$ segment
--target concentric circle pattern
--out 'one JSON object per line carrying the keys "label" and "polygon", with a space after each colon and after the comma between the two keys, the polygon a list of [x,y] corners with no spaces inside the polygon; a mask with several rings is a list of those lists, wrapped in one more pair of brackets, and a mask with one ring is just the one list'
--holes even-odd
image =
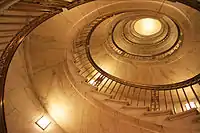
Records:
{"label": "concentric circle pattern", "polygon": [[143,11],[143,13],[139,15],[132,13],[126,13],[117,15],[116,18],[118,21],[113,22],[114,27],[111,29],[112,33],[110,36],[112,42],[110,43],[109,44],[115,52],[123,56],[136,59],[143,60],[156,60],[164,58],[170,55],[174,52],[180,47],[183,37],[179,27],[168,17],[164,15],[160,15],[153,18],[152,19],[153,14],[151,11],[152,15],[152,16],[147,14],[150,14],[149,11]]}
{"label": "concentric circle pattern", "polygon": [[[174,95],[179,95],[179,91],[191,91],[190,95],[190,99],[199,101],[196,95],[197,91],[193,89],[200,83],[200,63],[198,57],[200,48],[196,36],[198,30],[193,27],[197,27],[195,21],[191,21],[192,15],[188,14],[186,15],[181,8],[186,9],[183,5],[176,7],[176,6],[165,3],[160,11],[156,11],[156,9],[152,9],[152,6],[156,6],[160,7],[159,3],[153,2],[145,2],[141,5],[133,2],[132,3],[142,7],[139,9],[135,6],[131,6],[131,9],[120,9],[113,11],[118,7],[123,8],[122,3],[124,4],[124,8],[130,5],[131,2],[123,2],[119,4],[114,4],[99,10],[102,14],[97,15],[99,16],[79,30],[74,42],[74,62],[78,69],[79,74],[85,78],[85,82],[95,87],[98,92],[109,94],[112,99],[116,99],[128,101],[136,103],[136,106],[149,106],[151,110],[168,110],[168,103],[178,98]],[[173,108],[173,112],[181,112],[186,110],[177,105],[172,102],[169,108]],[[161,101],[165,102],[165,106],[160,104]],[[196,15],[200,18],[200,13]],[[147,100],[150,104],[145,104]],[[109,9],[113,9],[111,13]],[[167,97],[171,97],[171,101]]]}
{"label": "concentric circle pattern", "polygon": [[[199,81],[191,81],[191,78],[197,76],[198,71],[191,74],[187,74],[191,72],[182,73],[188,64],[177,71],[177,61],[179,63],[185,64],[185,61],[191,57],[189,56],[185,56],[184,51],[188,44],[185,44],[184,41],[187,42],[189,36],[185,36],[186,31],[183,31],[182,24],[175,19],[168,15],[147,10],[135,10],[129,11],[116,12],[103,15],[97,18],[82,29],[77,38],[74,45],[75,59],[80,70],[80,74],[86,78],[88,82],[96,82],[96,80],[101,80],[106,82],[105,77],[119,83],[141,88],[156,88],[162,86],[162,89],[166,89],[173,88],[178,88],[184,85],[186,81],[192,83],[192,84]],[[151,32],[140,31],[137,29],[138,25],[145,25],[147,24],[147,30],[152,30]],[[192,65],[199,66],[198,62]],[[174,75],[173,77],[169,77],[169,74]],[[182,19],[187,20],[184,15]],[[149,29],[148,26],[152,26]],[[176,69],[175,73],[173,69]]]}

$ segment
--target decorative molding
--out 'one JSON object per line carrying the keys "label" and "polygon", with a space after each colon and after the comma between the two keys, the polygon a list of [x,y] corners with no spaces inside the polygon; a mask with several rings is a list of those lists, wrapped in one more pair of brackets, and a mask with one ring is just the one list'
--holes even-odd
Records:
{"label": "decorative molding", "polygon": [[[6,48],[2,55],[0,59],[0,110],[0,132],[3,133],[7,133],[6,123],[5,121],[4,102],[4,89],[6,77],[9,65],[14,55],[14,54],[18,47],[23,41],[28,34],[39,25],[43,22],[57,14],[61,12],[60,8],[65,8],[70,9],[72,8],[88,2],[93,1],[94,0],[76,0],[72,2],[68,2],[67,5],[61,4],[62,3],[53,4],[49,1],[47,1],[44,5],[48,6],[52,6],[56,8],[52,9],[52,10],[53,11],[46,14],[40,16],[36,18],[22,29],[11,41]],[[114,80],[119,80],[119,82],[123,84],[127,84],[132,86],[139,87],[146,89],[160,89],[158,90],[170,89],[168,90],[174,89],[181,88],[193,85],[193,84],[200,83],[200,74],[199,74],[192,78],[188,80],[181,82],[173,84],[166,85],[152,86],[142,85],[138,85],[126,82],[127,81],[122,81],[113,77],[108,74],[104,72],[102,72],[110,78]],[[198,110],[193,109],[182,113],[171,116],[167,119],[172,120],[173,120],[177,118],[184,117],[193,114],[197,114]],[[194,0],[190,1],[181,0],[177,0],[177,1],[187,5],[200,11],[199,4],[199,2]],[[7,1],[6,1],[5,5],[1,5],[0,12],[1,13],[11,5],[20,0],[16,0],[10,1],[11,0]],[[40,0],[33,0],[33,2],[35,1],[35,4],[41,4]],[[108,101],[119,102],[119,101],[108,99]],[[24,0],[24,2],[31,3],[30,1],[28,2]],[[127,103],[128,102],[124,102],[120,101],[123,103]]]}
{"label": "decorative molding", "polygon": [[130,103],[128,101],[122,100],[108,99],[104,99],[104,101],[109,102],[121,104],[126,105],[130,105]]}
{"label": "decorative molding", "polygon": [[105,96],[108,98],[111,98],[112,96],[112,95],[105,93],[99,92],[95,90],[92,90],[91,93],[94,93],[98,95]]}
{"label": "decorative molding", "polygon": [[130,109],[139,110],[144,110],[148,111],[149,109],[149,107],[145,106],[122,106],[121,109],[125,109],[132,110]]}
{"label": "decorative molding", "polygon": [[99,24],[105,20],[113,16],[121,13],[130,12],[130,10],[128,11],[115,12],[113,13],[107,14],[103,16],[98,17],[93,21],[85,27],[83,29],[78,36],[78,41],[75,41],[74,44],[74,51],[76,51],[77,57],[76,55],[76,59],[81,58],[79,59],[83,59],[82,55],[86,54],[86,57],[85,56],[84,59],[85,61],[85,57],[89,61],[92,67],[102,75],[114,81],[124,85],[129,86],[136,88],[151,90],[170,90],[182,88],[190,86],[196,84],[200,82],[200,74],[197,75],[192,78],[189,79],[184,81],[171,84],[157,85],[151,85],[139,84],[121,79],[106,72],[99,67],[94,61],[91,56],[89,44],[92,33]]}
{"label": "decorative molding", "polygon": [[176,120],[180,119],[194,115],[195,115],[199,114],[198,110],[195,108],[188,110],[187,111],[175,114],[168,117],[167,116],[167,120]]}
{"label": "decorative molding", "polygon": [[151,111],[147,112],[144,112],[144,115],[147,116],[155,116],[168,115],[172,115],[173,114],[172,110],[165,110],[163,111],[153,111],[149,112]]}

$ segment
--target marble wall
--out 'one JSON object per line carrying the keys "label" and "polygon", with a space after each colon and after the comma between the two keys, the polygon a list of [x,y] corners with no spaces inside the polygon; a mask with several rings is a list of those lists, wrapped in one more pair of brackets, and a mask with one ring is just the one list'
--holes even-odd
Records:
{"label": "marble wall", "polygon": [[[92,19],[97,16],[110,10],[111,10],[107,5],[111,4],[115,1],[103,1],[99,0],[99,1],[88,4],[69,10],[64,10],[64,12],[52,18],[35,29],[28,37],[16,54],[10,66],[6,86],[5,108],[6,112],[6,117],[9,133],[38,132],[43,132],[35,126],[34,122],[44,114],[46,114],[50,116],[54,122],[48,127],[46,132],[53,133],[53,132],[60,133],[64,132],[75,133],[151,133],[155,132],[168,133],[198,133],[199,131],[198,125],[193,126],[189,125],[181,129],[179,128],[181,124],[188,124],[180,121],[172,123],[166,123],[167,127],[161,128],[162,127],[157,128],[153,131],[151,127],[147,128],[148,125],[139,126],[121,116],[121,114],[106,108],[101,104],[90,96],[91,86],[86,85],[83,83],[84,79],[78,75],[76,67],[73,63],[72,54],[72,44],[76,35],[80,29]],[[94,11],[102,6],[106,6],[105,10]],[[119,5],[113,8],[111,9],[114,10],[119,10]],[[179,125],[178,127],[173,126],[174,123]],[[87,14],[93,10],[92,14]]]}
{"label": "marble wall", "polygon": [[[72,51],[71,51],[73,39],[81,27],[87,23],[89,19],[99,15],[99,12],[95,12],[93,17],[89,17],[79,20],[90,11],[95,9],[98,3],[92,3],[88,6],[84,6],[68,11],[66,11],[60,14],[43,24],[34,31],[27,39],[28,45],[25,45],[27,62],[28,62],[28,71],[29,71],[31,80],[34,86],[34,91],[37,95],[39,100],[46,109],[50,115],[66,132],[75,133],[119,133],[126,132],[128,133],[134,131],[139,133],[142,132],[152,132],[148,130],[136,126],[127,121],[121,120],[117,117],[117,113],[110,112],[108,111],[104,111],[104,108],[98,107],[95,103],[88,99],[83,96],[85,94],[85,90],[92,90],[80,82],[83,81],[82,77],[78,76],[72,58]],[[69,74],[73,71],[73,75]],[[71,69],[69,71],[68,65]],[[80,89],[79,91],[76,89]]]}
{"label": "marble wall", "polygon": [[[43,133],[41,132],[50,133],[64,133],[64,132],[60,126],[56,124],[52,118],[51,118],[43,107],[38,100],[35,94],[35,92],[33,92],[33,87],[28,76],[26,63],[25,60],[24,53],[24,49],[22,45],[17,51],[10,65],[7,77],[5,91],[5,111],[8,133]],[[35,123],[40,117],[45,116],[50,119],[51,123],[49,127],[46,131],[44,131],[38,127]]]}

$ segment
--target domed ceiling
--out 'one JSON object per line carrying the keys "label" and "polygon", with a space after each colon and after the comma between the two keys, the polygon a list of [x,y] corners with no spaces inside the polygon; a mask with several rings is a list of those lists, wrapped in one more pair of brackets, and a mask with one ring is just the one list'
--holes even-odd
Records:
{"label": "domed ceiling", "polygon": [[[117,11],[105,14],[95,19],[81,31],[76,39],[74,51],[80,54],[75,58],[75,62],[80,61],[80,69],[84,71],[82,73],[87,78],[92,74],[98,78],[96,71],[102,74],[103,73],[112,78],[122,80],[125,82],[130,82],[134,84],[153,85],[171,84],[187,80],[199,74],[200,70],[200,62],[198,58],[199,56],[200,47],[197,40],[194,35],[198,34],[196,20],[200,18],[200,13],[199,13],[193,9],[187,7],[191,12],[195,13],[195,18],[193,14],[186,14],[181,9],[187,8],[183,5],[179,5],[178,8],[166,3],[163,5],[157,3],[158,7],[163,6],[159,11],[152,8],[151,4],[156,4],[151,2],[148,7],[138,9],[134,7],[126,10]],[[130,4],[134,4],[134,2]]]}

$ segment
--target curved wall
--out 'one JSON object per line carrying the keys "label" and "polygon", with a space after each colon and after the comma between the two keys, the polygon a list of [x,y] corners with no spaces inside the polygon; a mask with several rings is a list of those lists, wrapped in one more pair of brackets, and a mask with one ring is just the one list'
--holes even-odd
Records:
{"label": "curved wall", "polygon": [[[134,132],[139,133],[149,133],[153,132],[170,133],[187,133],[192,131],[193,126],[189,125],[184,128],[180,128],[180,124],[176,127],[172,126],[172,124],[167,124],[167,126],[162,128],[144,124],[140,126],[136,126],[133,122],[128,120],[119,113],[100,104],[99,101],[92,99],[89,92],[92,87],[83,83],[84,79],[78,75],[77,70],[73,62],[72,46],[73,40],[82,27],[97,16],[103,13],[107,13],[112,10],[122,10],[120,2],[111,8],[106,4],[114,3],[114,1],[97,1],[77,7],[69,11],[67,10],[44,23],[31,33],[23,44],[25,51],[25,63],[23,58],[21,59],[23,65],[14,63],[21,66],[19,68],[27,68],[20,73],[18,68],[16,66],[12,73],[12,63],[10,69],[10,77],[8,74],[7,88],[15,88],[9,85],[13,85],[19,89],[13,89],[13,91],[7,91],[5,99],[8,101],[12,100],[12,102],[15,106],[25,118],[21,117],[9,104],[6,104],[6,113],[14,112],[13,115],[7,115],[7,120],[9,132],[14,133],[24,131],[37,132],[34,128],[32,131],[33,122],[45,112],[43,107],[65,132],[74,133],[130,133]],[[63,131],[55,124],[51,124],[48,130],[54,132],[59,133]],[[13,122],[13,116],[24,122],[16,126]],[[19,126],[24,125],[26,120],[28,121],[27,128],[19,128]],[[129,2],[124,2],[128,9],[132,7]],[[187,121],[182,122],[179,121],[175,123],[187,124]],[[32,98],[29,99],[30,96],[25,92],[31,92]],[[154,9],[159,9],[156,3]],[[24,80],[17,81],[21,79],[21,74]],[[16,80],[16,84],[8,82],[12,82]],[[104,10],[99,8],[105,6]],[[56,127],[55,131],[50,129]],[[92,11],[91,15],[87,14]],[[16,58],[18,53],[17,52],[15,56]],[[28,102],[25,105],[24,101]],[[23,89],[25,88],[32,88],[30,89]],[[35,101],[33,105],[32,100]],[[148,6],[148,4],[142,6]],[[34,111],[34,113],[28,113]]]}
{"label": "curved wall", "polygon": [[26,60],[24,56],[24,49],[22,45],[17,51],[10,65],[8,73],[6,82],[5,101],[5,111],[7,127],[9,133],[39,133],[44,131],[37,126],[36,126],[35,122],[44,115],[48,117],[51,121],[51,125],[46,132],[47,133],[64,133],[64,132],[60,126],[58,126],[48,114],[38,100],[34,92],[32,91],[34,90],[27,73],[27,65],[25,61]]}

